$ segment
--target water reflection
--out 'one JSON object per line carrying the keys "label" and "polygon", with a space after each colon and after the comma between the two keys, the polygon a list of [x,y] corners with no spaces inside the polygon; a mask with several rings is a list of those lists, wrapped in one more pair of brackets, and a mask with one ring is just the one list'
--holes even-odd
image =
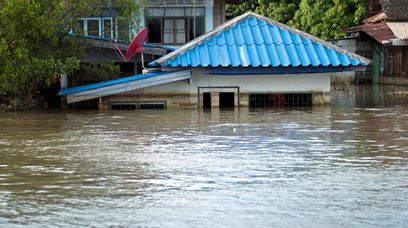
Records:
{"label": "water reflection", "polygon": [[408,204],[408,153],[407,126],[408,115],[406,99],[389,95],[390,88],[358,87],[347,92],[332,92],[332,106],[289,109],[264,109],[214,110],[204,112],[197,110],[142,110],[130,112],[89,112],[0,114],[0,225],[63,226],[211,226],[245,227],[252,226],[296,227],[313,226],[401,226],[407,222]]}

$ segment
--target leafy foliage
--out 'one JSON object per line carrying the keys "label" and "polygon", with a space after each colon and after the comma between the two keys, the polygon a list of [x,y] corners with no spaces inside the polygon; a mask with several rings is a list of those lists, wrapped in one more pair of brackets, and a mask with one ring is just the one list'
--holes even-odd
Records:
{"label": "leafy foliage", "polygon": [[365,0],[251,0],[239,5],[229,5],[226,9],[237,15],[250,11],[263,15],[280,22],[294,27],[306,32],[324,39],[335,38],[340,38],[347,35],[341,30],[361,23],[364,18],[365,12]]}
{"label": "leafy foliage", "polygon": [[119,77],[120,73],[120,66],[116,65],[112,62],[98,62],[94,63],[83,63],[81,66],[87,74],[92,75],[90,76],[98,77],[104,79],[113,79]]}
{"label": "leafy foliage", "polygon": [[362,22],[365,14],[365,0],[301,0],[299,10],[296,12],[294,20],[292,24],[296,27],[312,34],[313,35],[326,39],[333,38],[340,38],[346,35],[342,30],[342,29],[356,25]]}
{"label": "leafy foliage", "polygon": [[68,35],[69,31],[76,25],[78,17],[86,15],[94,15],[113,4],[119,6],[121,18],[128,18],[137,14],[142,6],[138,1],[130,0],[19,0],[0,0],[0,95],[4,96],[17,97],[27,96],[42,88],[46,87],[57,80],[62,73],[70,73],[79,68],[79,60],[85,49],[80,44],[80,40],[76,37]]}

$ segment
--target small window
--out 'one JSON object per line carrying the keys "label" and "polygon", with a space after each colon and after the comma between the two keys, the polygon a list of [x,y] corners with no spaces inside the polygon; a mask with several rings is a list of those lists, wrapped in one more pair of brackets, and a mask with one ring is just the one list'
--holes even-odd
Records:
{"label": "small window", "polygon": [[112,19],[110,18],[108,19],[103,19],[103,37],[108,38],[113,38],[113,28]]}
{"label": "small window", "polygon": [[[148,18],[147,21],[149,32],[148,42],[151,43],[176,44],[183,44],[203,34],[204,32],[204,17],[196,17],[196,21],[192,17],[179,18],[175,18],[170,17],[166,18]],[[194,27],[194,20],[196,25]]]}
{"label": "small window", "polygon": [[250,106],[255,107],[271,107],[304,106],[311,106],[312,104],[312,94],[294,93],[290,93],[288,94],[250,94],[249,99]]}
{"label": "small window", "polygon": [[111,103],[109,106],[111,110],[126,110],[145,109],[164,109],[166,108],[166,104],[165,100],[164,102],[158,101],[160,102],[148,102],[130,103],[125,103],[127,102],[119,103]]}
{"label": "small window", "polygon": [[162,43],[161,34],[161,19],[148,19],[148,25],[149,31],[148,42],[151,43]]}
{"label": "small window", "polygon": [[113,38],[114,33],[113,20],[111,17],[104,17],[100,18],[82,18],[78,19],[77,25],[72,30],[75,34],[89,36]]}
{"label": "small window", "polygon": [[[196,17],[195,24],[195,29],[194,26],[194,19],[192,18],[189,19],[190,30],[189,35],[189,39],[192,40],[201,35],[204,33],[204,18],[202,17]],[[194,33],[195,30],[195,35]]]}
{"label": "small window", "polygon": [[137,108],[137,104],[135,103],[113,103],[115,104],[111,104],[110,107],[111,110],[135,110]]}
{"label": "small window", "polygon": [[164,19],[163,36],[163,43],[174,44],[182,44],[186,42],[186,30],[185,19]]}
{"label": "small window", "polygon": [[140,103],[139,106],[140,109],[165,109],[165,104],[163,103]]}
{"label": "small window", "polygon": [[100,23],[99,25],[100,20],[98,19],[88,19],[87,21],[87,25],[86,29],[88,37],[89,36],[100,36]]}
{"label": "small window", "polygon": [[84,26],[85,28],[84,20],[78,20],[77,24],[74,30],[76,34],[81,35],[85,35]]}

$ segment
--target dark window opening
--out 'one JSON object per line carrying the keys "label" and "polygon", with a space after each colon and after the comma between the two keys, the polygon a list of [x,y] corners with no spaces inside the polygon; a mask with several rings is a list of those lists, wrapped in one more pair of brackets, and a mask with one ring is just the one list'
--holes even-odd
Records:
{"label": "dark window opening", "polygon": [[195,30],[195,36],[194,33],[194,18],[190,18],[189,21],[189,29],[190,27],[189,34],[189,40],[192,40],[197,37],[203,34],[204,32],[204,17],[196,17]]}
{"label": "dark window opening", "polygon": [[121,62],[120,64],[119,62],[120,70],[121,72],[125,73],[129,73],[134,74],[134,63],[132,62]]}
{"label": "dark window opening", "polygon": [[166,107],[166,102],[141,102],[137,103],[111,103],[110,105],[110,109],[113,110],[126,110],[145,109],[165,109]]}
{"label": "dark window opening", "polygon": [[203,93],[203,107],[206,108],[211,108],[211,93],[207,92],[205,93]]}
{"label": "dark window opening", "polygon": [[121,104],[117,103],[119,104],[111,104],[110,107],[111,110],[135,110],[137,108],[137,104],[131,103],[127,104],[125,103]]}
{"label": "dark window opening", "polygon": [[162,43],[162,34],[161,36],[162,30],[162,24],[161,19],[156,19],[156,18],[154,19],[148,19],[148,27],[149,31],[148,42],[151,43]]}
{"label": "dark window opening", "polygon": [[139,109],[165,109],[165,104],[163,103],[142,103],[139,105]]}
{"label": "dark window opening", "polygon": [[[137,72],[136,70],[135,74],[142,74],[143,67],[141,62],[138,62],[137,65],[137,70],[136,68]],[[154,59],[156,59],[155,57]]]}
{"label": "dark window opening", "polygon": [[255,107],[279,107],[302,106],[311,106],[312,104],[312,94],[300,93],[294,93],[290,94],[251,94],[249,98],[250,100],[250,106]]}
{"label": "dark window opening", "polygon": [[230,108],[234,107],[234,92],[222,92],[224,93],[219,93],[219,107],[222,108]]}
{"label": "dark window opening", "polygon": [[149,32],[148,43],[173,44],[183,44],[205,33],[205,20],[202,16],[200,17],[196,17],[195,24],[194,23],[194,17],[162,17],[148,18],[147,21]]}

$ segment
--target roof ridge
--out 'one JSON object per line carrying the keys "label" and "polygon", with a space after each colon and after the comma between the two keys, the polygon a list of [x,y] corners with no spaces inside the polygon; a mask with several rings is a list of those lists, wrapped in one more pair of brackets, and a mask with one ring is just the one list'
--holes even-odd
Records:
{"label": "roof ridge", "polygon": [[[299,35],[303,38],[311,40],[311,41],[322,45],[322,46],[348,56],[349,57],[356,59],[366,64],[370,63],[370,60],[356,54],[343,49],[322,39],[316,37],[304,32],[264,16],[252,12],[248,12],[230,20],[210,31],[187,43],[178,49],[150,63],[149,65],[154,65],[161,64],[167,61],[171,60],[178,55],[188,51],[215,36],[218,34],[248,18],[253,17],[268,24],[279,28],[280,29],[288,31],[290,33]],[[283,40],[282,43],[286,43]]]}

